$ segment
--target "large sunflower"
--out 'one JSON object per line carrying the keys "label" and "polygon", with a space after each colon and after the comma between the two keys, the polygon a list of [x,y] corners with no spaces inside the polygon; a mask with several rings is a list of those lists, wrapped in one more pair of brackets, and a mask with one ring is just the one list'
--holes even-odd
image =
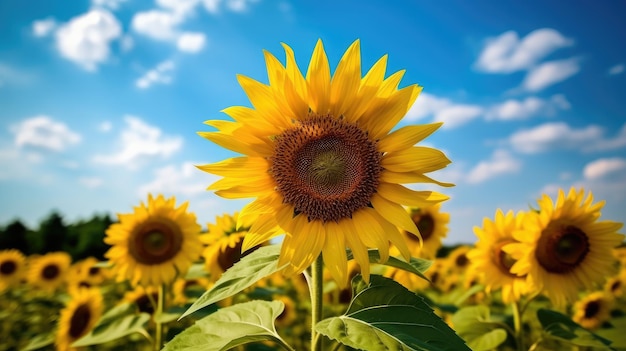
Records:
{"label": "large sunflower", "polygon": [[8,288],[19,284],[24,275],[26,258],[19,250],[13,249],[9,249],[5,250],[0,250],[0,292],[1,292]]}
{"label": "large sunflower", "polygon": [[103,300],[102,295],[98,289],[92,288],[85,288],[78,291],[72,298],[61,312],[55,341],[56,351],[64,351],[75,350],[71,346],[71,344],[89,332],[96,324],[102,315],[103,307]]}
{"label": "large sunflower", "polygon": [[585,199],[584,189],[577,192],[572,186],[567,196],[561,188],[555,204],[549,196],[545,195],[538,201],[539,211],[529,212],[525,217],[522,228],[514,232],[514,238],[520,242],[506,245],[503,249],[517,260],[511,268],[511,272],[520,275],[526,275],[533,290],[541,292],[550,298],[556,305],[561,306],[576,299],[580,288],[593,289],[595,285],[603,283],[607,276],[610,276],[615,260],[611,250],[622,242],[625,236],[616,232],[622,227],[622,223],[610,221],[599,221],[600,211],[604,205],[604,201],[593,204],[591,191]]}
{"label": "large sunflower", "polygon": [[407,231],[403,231],[407,239],[412,256],[430,259],[434,259],[439,249],[442,245],[442,239],[446,237],[448,230],[448,225],[450,218],[449,214],[441,211],[441,203],[432,206],[417,208],[409,208],[407,209],[413,221],[416,225],[420,233],[421,239],[415,235]]}
{"label": "large sunflower", "polygon": [[450,161],[440,150],[415,145],[439,128],[442,123],[408,126],[392,131],[414,102],[421,90],[420,86],[412,85],[398,89],[404,70],[385,78],[387,55],[378,60],[365,76],[361,77],[360,42],[356,40],[342,57],[332,77],[321,39],[315,48],[305,77],[301,74],[293,50],[285,44],[286,60],[285,66],[269,52],[264,52],[269,81],[267,85],[241,75],[237,77],[253,107],[234,106],[223,110],[235,121],[213,120],[204,122],[218,131],[198,133],[209,140],[244,155],[200,167],[204,171],[224,177],[208,187],[224,198],[256,198],[240,211],[240,219],[253,223],[241,249],[246,250],[278,234],[273,228],[280,228],[285,233],[278,265],[288,265],[283,272],[287,275],[301,272],[321,254],[334,279],[344,286],[348,280],[346,247],[350,248],[365,278],[369,278],[367,247],[378,248],[383,261],[387,260],[390,242],[396,245],[408,260],[410,253],[397,227],[417,235],[418,230],[403,206],[425,207],[446,200],[446,196],[430,191],[414,191],[401,183],[439,183],[424,174],[446,167]]}
{"label": "large sunflower", "polygon": [[187,201],[176,209],[174,197],[166,199],[161,194],[156,198],[149,194],[147,206],[142,202],[140,206],[134,208],[134,213],[126,214],[118,214],[119,222],[111,225],[106,232],[105,243],[113,246],[104,254],[113,265],[113,270],[120,281],[126,279],[130,280],[133,285],[152,286],[173,282],[177,276],[183,276],[187,271],[193,262],[199,259],[202,247],[199,237],[201,226],[197,223],[195,214],[187,211]]}
{"label": "large sunflower", "polygon": [[489,218],[484,218],[482,228],[474,227],[474,232],[478,239],[473,249],[469,251],[467,255],[471,262],[470,271],[480,272],[482,281],[487,292],[502,289],[502,301],[507,304],[518,300],[522,295],[528,291],[528,285],[526,281],[526,277],[511,273],[510,269],[516,261],[502,249],[505,245],[517,242],[513,237],[513,233],[521,227],[525,213],[521,211],[516,214],[512,211],[508,211],[506,215],[498,208],[493,221]]}
{"label": "large sunflower", "polygon": [[52,292],[61,286],[65,281],[66,275],[71,264],[71,257],[68,253],[61,251],[49,253],[36,257],[29,261],[27,277],[28,283],[35,287],[48,292]]}

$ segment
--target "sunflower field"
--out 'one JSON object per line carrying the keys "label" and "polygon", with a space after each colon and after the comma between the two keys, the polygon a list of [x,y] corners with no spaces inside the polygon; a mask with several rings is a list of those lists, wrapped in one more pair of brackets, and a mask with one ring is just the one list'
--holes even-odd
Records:
{"label": "sunflower field", "polygon": [[544,195],[525,212],[498,208],[473,229],[477,241],[453,247],[442,246],[451,216],[445,211],[446,195],[432,190],[413,190],[404,184],[443,188],[455,186],[430,178],[451,162],[442,151],[418,144],[437,130],[441,123],[396,127],[423,89],[417,84],[398,89],[403,71],[386,76],[387,55],[382,57],[362,76],[359,40],[349,46],[332,75],[322,41],[318,41],[305,74],[297,66],[293,50],[285,44],[285,65],[269,52],[264,52],[269,85],[241,75],[238,80],[254,108],[235,106],[223,110],[232,120],[209,120],[204,123],[212,129],[199,135],[239,156],[197,167],[220,178],[208,188],[226,199],[252,198],[239,212],[222,214],[204,228],[187,206],[161,194],[147,194],[147,200],[130,209],[116,209],[117,218],[104,217],[66,227],[58,215],[51,216],[35,234],[17,222],[3,228],[0,252],[0,350],[325,350],[434,350],[626,350],[626,247],[621,223],[601,218],[604,202],[585,189],[560,189],[556,198]]}

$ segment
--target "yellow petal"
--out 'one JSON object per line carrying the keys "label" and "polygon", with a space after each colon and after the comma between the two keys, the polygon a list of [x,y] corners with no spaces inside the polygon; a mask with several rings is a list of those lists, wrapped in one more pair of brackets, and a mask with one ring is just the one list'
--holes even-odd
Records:
{"label": "yellow petal", "polygon": [[384,183],[380,183],[377,190],[377,193],[389,200],[396,203],[408,206],[421,208],[422,207],[428,207],[449,199],[449,197],[439,193],[431,191],[417,191],[410,189],[398,184]]}
{"label": "yellow petal", "polygon": [[363,78],[360,83],[359,90],[355,102],[349,106],[347,111],[345,112],[345,116],[349,122],[355,122],[362,116],[364,112],[368,110],[371,101],[378,91],[380,86],[383,82],[386,69],[388,55],[385,55],[377,61]]}
{"label": "yellow petal", "polygon": [[402,150],[410,147],[421,141],[430,135],[439,128],[443,123],[441,122],[422,125],[412,125],[403,127],[383,137],[378,143],[378,148],[383,152],[392,152]]}
{"label": "yellow petal", "polygon": [[345,233],[345,238],[347,243],[350,248],[354,258],[360,266],[362,276],[365,281],[369,283],[370,270],[369,255],[366,247],[360,239],[358,230],[356,228],[352,219],[345,219],[338,222],[339,230],[343,230]]}
{"label": "yellow petal", "polygon": [[268,161],[264,158],[260,157],[235,157],[211,164],[195,166],[201,170],[210,173],[225,177],[241,177],[246,178],[252,174],[258,175],[267,174],[269,167]]}
{"label": "yellow petal", "polygon": [[305,101],[308,95],[307,83],[296,63],[295,59],[295,55],[292,49],[288,45],[281,43],[285,51],[286,55],[286,72],[289,78],[288,81],[291,81],[293,85],[293,88],[299,97],[301,101]]}
{"label": "yellow petal", "polygon": [[419,235],[419,232],[415,224],[410,217],[407,211],[399,204],[388,200],[378,194],[374,194],[372,197],[371,202],[375,210],[384,218],[401,229],[414,234]]}
{"label": "yellow petal", "polygon": [[389,251],[389,244],[382,227],[369,212],[374,210],[370,208],[365,208],[353,213],[353,222],[358,232],[361,239],[367,246],[378,249],[382,263],[388,261]]}
{"label": "yellow petal", "polygon": [[322,251],[325,266],[329,271],[332,276],[342,288],[346,287],[348,283],[346,246],[344,231],[340,230],[338,224],[334,222],[329,222],[325,224],[326,236],[326,241]]}
{"label": "yellow petal", "polygon": [[388,153],[384,155],[381,161],[382,166],[386,169],[393,172],[413,172],[426,173],[441,169],[448,165],[451,162],[442,151],[433,148],[416,146],[411,148],[391,153]]}
{"label": "yellow petal", "polygon": [[319,114],[325,114],[329,112],[330,104],[330,69],[327,57],[323,47],[322,41],[319,39],[316,45],[307,71],[306,78],[309,86],[310,108],[315,112]]}
{"label": "yellow petal", "polygon": [[422,89],[416,85],[412,85],[404,88],[386,98],[379,100],[381,103],[371,106],[361,119],[367,120],[367,127],[370,132],[371,138],[375,140],[380,139],[387,135],[392,128],[403,118],[419,92]]}
{"label": "yellow petal", "polygon": [[386,170],[382,172],[380,179],[381,182],[394,183],[431,183],[436,184],[443,187],[451,187],[455,185],[452,183],[440,182],[418,172],[393,172]]}
{"label": "yellow petal", "polygon": [[361,77],[360,42],[357,39],[347,50],[340,61],[331,80],[330,103],[331,113],[335,116],[341,116],[346,112],[348,105],[353,104],[359,88]]}

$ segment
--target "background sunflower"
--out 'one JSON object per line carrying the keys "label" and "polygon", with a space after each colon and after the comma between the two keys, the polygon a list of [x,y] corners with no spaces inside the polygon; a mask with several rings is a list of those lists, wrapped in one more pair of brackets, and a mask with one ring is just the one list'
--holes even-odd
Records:
{"label": "background sunflower", "polygon": [[450,214],[441,211],[441,203],[430,206],[415,208],[406,208],[411,218],[416,225],[419,231],[421,239],[414,234],[406,231],[403,231],[412,256],[430,259],[434,259],[439,249],[442,245],[442,239],[445,238],[448,232],[448,224],[450,220]]}
{"label": "background sunflower", "polygon": [[96,324],[102,315],[103,307],[103,300],[102,295],[98,289],[92,288],[84,288],[72,296],[66,307],[62,310],[58,324],[58,329],[56,333],[55,344],[57,351],[64,351],[75,350],[71,346],[71,344],[89,332]]}
{"label": "background sunflower", "polygon": [[0,250],[0,292],[1,292],[8,288],[18,285],[24,276],[25,270],[26,258],[19,250],[13,249],[9,249],[7,250]]}
{"label": "background sunflower", "polygon": [[52,292],[63,285],[65,281],[66,275],[71,264],[71,258],[69,254],[65,252],[60,251],[58,252],[53,252],[33,258],[31,262],[30,260],[28,266],[27,280],[30,285],[47,292]]}
{"label": "background sunflower", "polygon": [[573,315],[572,319],[583,327],[589,329],[598,329],[602,324],[610,319],[610,314],[614,301],[612,296],[602,291],[595,291],[575,302],[573,309]]}

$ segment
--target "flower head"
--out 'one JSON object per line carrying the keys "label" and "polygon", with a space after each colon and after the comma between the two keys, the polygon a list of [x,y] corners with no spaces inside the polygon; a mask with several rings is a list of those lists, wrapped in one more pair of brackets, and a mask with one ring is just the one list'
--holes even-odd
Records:
{"label": "flower head", "polygon": [[60,250],[59,252],[51,252],[44,255],[35,257],[30,261],[27,276],[28,283],[47,292],[52,292],[63,285],[68,271],[71,264],[71,258],[69,254]]}
{"label": "flower head", "polygon": [[63,351],[76,350],[70,345],[89,332],[96,324],[102,315],[103,307],[103,299],[99,290],[94,288],[85,288],[80,290],[75,294],[71,296],[71,299],[66,307],[61,311],[61,315],[58,324],[58,328],[55,341],[56,350]]}
{"label": "flower head", "polygon": [[433,191],[418,191],[407,188],[401,183],[432,183],[450,185],[435,181],[425,174],[445,167],[450,161],[440,150],[414,145],[435,131],[441,124],[406,126],[391,132],[412,105],[421,90],[416,84],[398,89],[403,70],[385,78],[386,56],[382,57],[362,78],[361,73],[360,43],[358,39],[349,47],[331,77],[329,63],[321,41],[315,47],[306,75],[300,72],[292,49],[285,44],[286,60],[285,66],[269,52],[265,52],[269,81],[267,85],[244,76],[237,76],[253,107],[234,106],[224,110],[234,121],[212,120],[204,122],[218,130],[199,134],[224,147],[244,155],[198,168],[223,177],[208,188],[224,198],[256,198],[240,211],[239,220],[253,223],[243,242],[242,250],[246,250],[285,232],[279,262],[286,275],[302,272],[321,254],[334,279],[344,286],[348,281],[346,246],[350,248],[366,280],[369,276],[368,248],[377,248],[383,261],[387,260],[390,242],[398,247],[403,256],[408,259],[411,255],[397,227],[417,235],[418,230],[403,206],[426,207],[448,198]]}
{"label": "flower head", "polygon": [[602,325],[602,324],[610,319],[610,312],[614,302],[612,296],[602,291],[597,291],[589,294],[575,303],[573,308],[574,312],[572,319],[583,327],[589,329],[596,329]]}
{"label": "flower head", "polygon": [[7,288],[17,285],[24,276],[26,259],[24,255],[19,250],[13,249],[9,249],[5,250],[0,250],[0,293]]}

